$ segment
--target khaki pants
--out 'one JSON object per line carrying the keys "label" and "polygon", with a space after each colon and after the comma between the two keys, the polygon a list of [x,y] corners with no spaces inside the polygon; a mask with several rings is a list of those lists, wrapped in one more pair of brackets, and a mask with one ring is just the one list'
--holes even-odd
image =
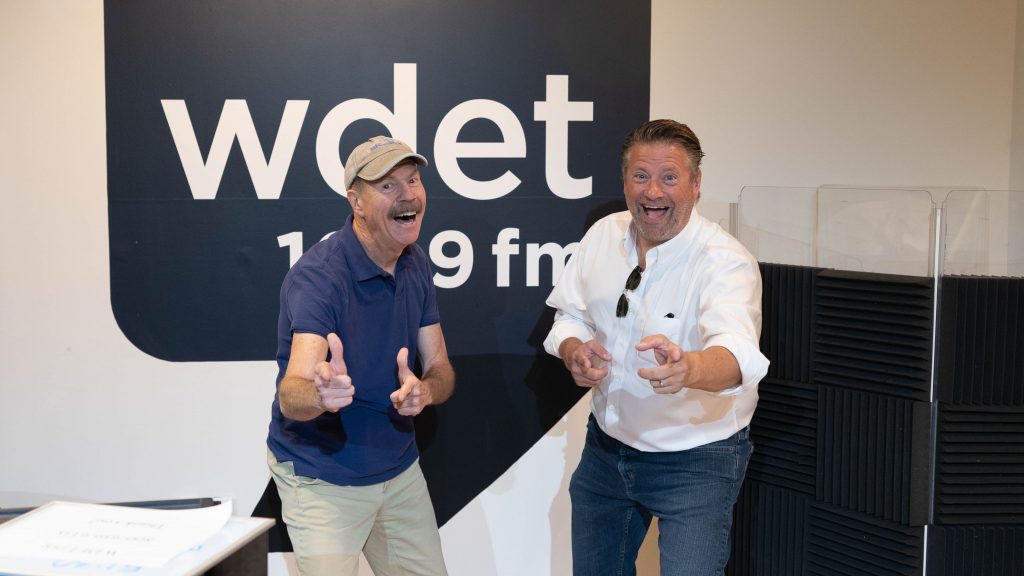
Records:
{"label": "khaki pants", "polygon": [[268,463],[282,502],[282,513],[294,550],[300,573],[304,576],[357,576],[360,551],[364,553],[375,576],[447,576],[436,521],[424,478],[417,462],[392,480],[369,486],[339,486],[321,480],[296,475],[291,462],[278,462],[268,450]]}

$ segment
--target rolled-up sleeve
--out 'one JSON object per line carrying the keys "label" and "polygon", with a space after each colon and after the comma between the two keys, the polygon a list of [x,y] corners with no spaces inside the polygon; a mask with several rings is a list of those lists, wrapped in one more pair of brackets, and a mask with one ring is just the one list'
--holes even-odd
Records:
{"label": "rolled-up sleeve", "polygon": [[741,374],[741,385],[721,391],[722,396],[738,392],[743,387],[749,387],[760,381],[767,373],[769,361],[760,351],[759,343],[761,326],[761,280],[756,261],[729,261],[709,277],[710,281],[702,292],[699,325],[705,350],[717,346],[727,349],[737,361]]}
{"label": "rolled-up sleeve", "polygon": [[587,310],[583,295],[583,286],[578,263],[581,256],[579,250],[569,260],[560,278],[545,303],[556,310],[553,324],[544,342],[544,348],[551,355],[559,357],[559,348],[562,342],[569,338],[574,337],[586,342],[592,339],[595,333],[594,324],[587,319]]}

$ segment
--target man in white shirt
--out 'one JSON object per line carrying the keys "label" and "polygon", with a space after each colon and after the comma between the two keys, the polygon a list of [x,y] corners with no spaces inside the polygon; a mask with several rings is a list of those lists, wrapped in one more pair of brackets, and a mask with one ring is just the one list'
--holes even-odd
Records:
{"label": "man in white shirt", "polygon": [[732,511],[752,449],[748,428],[757,400],[757,384],[767,371],[768,361],[760,352],[761,286],[758,264],[739,242],[694,210],[700,195],[702,151],[697,137],[687,126],[671,120],[654,120],[636,129],[623,143],[622,164],[625,200],[630,210],[602,218],[585,235],[546,303],[557,310],[554,324],[544,343],[548,352],[561,358],[577,384],[592,389],[590,422],[581,461],[570,483],[574,575],[635,574],[635,558],[653,516],[659,518],[662,575],[721,575],[728,558]]}

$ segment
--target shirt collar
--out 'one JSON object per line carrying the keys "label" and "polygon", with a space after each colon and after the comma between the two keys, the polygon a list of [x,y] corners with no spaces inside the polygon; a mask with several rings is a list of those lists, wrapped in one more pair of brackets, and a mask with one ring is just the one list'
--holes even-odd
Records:
{"label": "shirt collar", "polygon": [[[344,254],[356,281],[362,281],[378,277],[390,278],[393,276],[383,269],[372,260],[355,234],[353,226],[354,217],[350,214],[347,218],[345,224],[338,232],[341,236],[341,249]],[[404,267],[407,256],[412,252],[412,246],[406,246],[395,265],[395,276]]]}
{"label": "shirt collar", "polygon": [[[646,263],[648,267],[659,261],[685,253],[694,242],[698,234],[701,219],[695,205],[687,223],[681,231],[674,237],[648,251]],[[638,263],[637,244],[635,238],[635,224],[631,221],[626,230],[623,244],[628,254],[632,255],[632,263]]]}

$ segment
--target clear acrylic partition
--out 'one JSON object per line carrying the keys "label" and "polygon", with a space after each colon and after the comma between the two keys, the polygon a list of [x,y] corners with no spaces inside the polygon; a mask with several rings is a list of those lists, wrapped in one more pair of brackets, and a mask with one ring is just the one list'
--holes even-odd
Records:
{"label": "clear acrylic partition", "polygon": [[741,190],[737,208],[735,229],[737,238],[760,262],[801,266],[814,266],[814,232],[816,208],[816,188],[746,186]]}
{"label": "clear acrylic partition", "polygon": [[928,190],[921,189],[890,189],[832,186],[818,187],[770,187],[748,186],[741,190],[737,211],[736,236],[760,262],[867,272],[922,276],[933,276],[934,219],[935,205]]}
{"label": "clear acrylic partition", "polygon": [[1024,277],[1024,191],[964,190],[953,190],[947,196],[943,204],[944,232],[943,236],[944,254],[942,273],[946,275],[970,275],[979,276]]}
{"label": "clear acrylic partition", "polygon": [[823,187],[817,189],[816,243],[816,267],[865,272],[921,276],[932,276],[934,272],[933,258],[935,205],[929,192],[922,189],[898,189]]}

